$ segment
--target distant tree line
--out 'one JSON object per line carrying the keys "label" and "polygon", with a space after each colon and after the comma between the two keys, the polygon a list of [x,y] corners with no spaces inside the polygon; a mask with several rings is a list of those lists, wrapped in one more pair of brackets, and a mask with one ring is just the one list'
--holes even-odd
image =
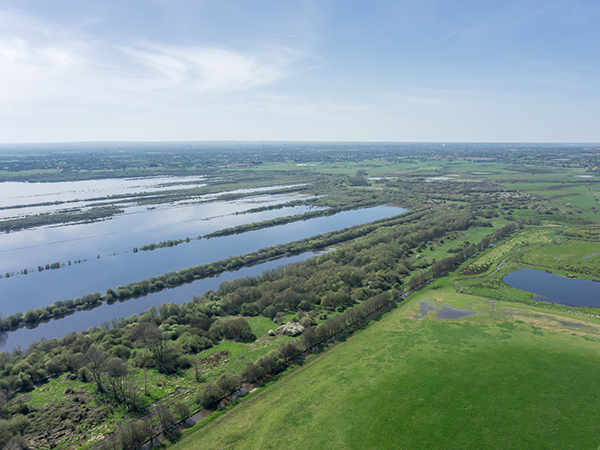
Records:
{"label": "distant tree line", "polygon": [[9,232],[46,225],[73,223],[81,223],[90,222],[110,217],[123,212],[123,210],[115,206],[104,206],[102,207],[94,207],[84,211],[78,210],[50,213],[45,213],[28,216],[16,219],[0,220],[0,232]]}

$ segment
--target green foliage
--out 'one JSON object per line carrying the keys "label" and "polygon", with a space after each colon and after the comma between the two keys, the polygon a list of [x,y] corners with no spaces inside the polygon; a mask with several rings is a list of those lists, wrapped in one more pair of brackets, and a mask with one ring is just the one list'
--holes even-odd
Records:
{"label": "green foliage", "polygon": [[221,399],[223,395],[223,391],[220,387],[210,383],[206,383],[199,388],[196,397],[196,401],[201,407],[206,408],[210,408],[214,406]]}

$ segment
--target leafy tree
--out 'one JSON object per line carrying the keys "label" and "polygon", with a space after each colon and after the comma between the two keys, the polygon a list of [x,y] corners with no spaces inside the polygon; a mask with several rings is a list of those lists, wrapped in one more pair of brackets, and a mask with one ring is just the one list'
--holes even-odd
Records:
{"label": "leafy tree", "polygon": [[212,407],[222,398],[223,394],[222,390],[217,386],[213,384],[207,383],[199,388],[196,397],[196,402],[204,408],[208,408]]}
{"label": "leafy tree", "polygon": [[184,421],[189,417],[191,413],[188,406],[186,404],[182,403],[177,403],[174,408],[174,411],[176,415],[180,422]]}
{"label": "leafy tree", "polygon": [[248,363],[243,370],[241,375],[244,380],[248,382],[253,382],[264,375],[265,375],[264,369],[260,366],[253,363]]}
{"label": "leafy tree", "polygon": [[99,393],[104,393],[104,388],[102,382],[102,378],[105,371],[106,353],[95,345],[91,345],[85,354],[83,354],[83,362],[89,371]]}
{"label": "leafy tree", "polygon": [[312,347],[317,343],[319,342],[319,339],[313,327],[308,326],[304,330],[302,334],[301,340],[302,344],[305,349],[308,348]]}
{"label": "leafy tree", "polygon": [[295,357],[300,353],[300,351],[294,343],[289,342],[281,347],[279,351],[282,357],[286,361]]}
{"label": "leafy tree", "polygon": [[233,375],[229,373],[225,373],[217,380],[217,384],[221,390],[224,394],[228,394],[235,391],[241,387],[241,380],[239,376]]}

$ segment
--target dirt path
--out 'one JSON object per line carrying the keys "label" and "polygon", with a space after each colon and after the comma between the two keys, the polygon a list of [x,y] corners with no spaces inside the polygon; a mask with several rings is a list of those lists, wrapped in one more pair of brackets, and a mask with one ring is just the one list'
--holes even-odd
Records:
{"label": "dirt path", "polygon": [[462,285],[459,282],[463,280],[477,279],[481,278],[485,278],[490,276],[498,272],[505,261],[519,253],[523,247],[519,247],[515,252],[507,256],[498,263],[496,269],[488,274],[474,276],[472,277],[464,277],[454,280],[453,282],[457,287],[457,292],[462,289]]}

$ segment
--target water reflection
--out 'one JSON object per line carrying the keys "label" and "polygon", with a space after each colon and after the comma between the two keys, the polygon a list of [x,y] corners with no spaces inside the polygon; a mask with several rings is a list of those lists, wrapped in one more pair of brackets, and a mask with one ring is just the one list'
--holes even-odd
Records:
{"label": "water reflection", "polygon": [[580,279],[575,279],[567,278],[554,274],[532,269],[522,269],[506,275],[503,279],[505,283],[512,287],[530,292],[534,294],[533,300],[549,302],[561,304],[569,306],[600,307],[600,282]]}
{"label": "water reflection", "polygon": [[139,314],[152,306],[156,306],[168,302],[172,302],[180,304],[191,301],[196,294],[200,296],[207,290],[217,290],[221,282],[238,278],[259,275],[263,270],[273,269],[279,266],[305,260],[317,254],[312,252],[307,252],[302,254],[283,258],[232,271],[225,272],[217,276],[194,281],[172,289],[168,289],[112,304],[103,303],[98,307],[88,310],[74,312],[60,319],[54,319],[36,326],[24,327],[14,331],[0,335],[0,346],[4,352],[19,347],[24,350],[33,342],[42,339],[61,338],[73,331],[83,331],[92,326],[100,326],[103,322],[122,317],[128,317],[134,314]]}
{"label": "water reflection", "polygon": [[23,205],[60,201],[80,200],[119,195],[131,195],[143,192],[152,192],[183,189],[187,188],[205,186],[205,177],[201,176],[191,177],[161,177],[139,178],[123,178],[60,182],[39,183],[19,182],[0,182],[0,207]]}
{"label": "water reflection", "polygon": [[310,209],[304,206],[240,215],[240,213],[259,206],[271,206],[303,198],[296,195],[261,195],[253,198],[188,205],[160,205],[155,207],[135,206],[127,208],[126,212],[111,219],[92,223],[60,226],[48,226],[0,235],[0,274],[24,269],[35,270],[37,266],[58,261],[66,264],[69,260],[90,259],[99,256],[103,257],[128,251],[135,247],[171,239],[194,237],[228,227],[290,215],[300,214]]}
{"label": "water reflection", "polygon": [[[35,308],[45,307],[59,300],[74,299],[79,296],[96,292],[104,293],[108,287],[114,288],[133,282],[164,274],[171,270],[177,270],[251,252],[262,248],[285,243],[403,213],[405,209],[394,207],[378,207],[339,213],[333,216],[323,217],[235,235],[209,239],[196,240],[174,247],[134,253],[130,250],[120,252],[108,257],[104,251],[98,259],[88,247],[95,244],[107,244],[107,248],[124,248],[113,244],[124,238],[121,234],[113,235],[98,233],[95,238],[88,238],[55,246],[58,255],[61,249],[68,250],[76,245],[78,254],[90,254],[87,261],[55,270],[50,270],[0,279],[1,298],[0,309],[5,316]],[[126,235],[130,240],[126,248],[135,244],[139,245],[162,240],[160,236],[151,240],[138,236],[145,236],[143,228],[152,224],[132,224]],[[281,210],[258,213],[261,221],[270,216],[287,215]],[[169,227],[163,224],[159,230],[164,232],[164,239],[170,239],[178,235],[169,232]],[[222,229],[230,218],[216,219],[218,225],[213,229]],[[36,253],[40,249],[53,250],[52,244],[34,249]],[[54,258],[47,255],[46,261],[52,262]]]}

